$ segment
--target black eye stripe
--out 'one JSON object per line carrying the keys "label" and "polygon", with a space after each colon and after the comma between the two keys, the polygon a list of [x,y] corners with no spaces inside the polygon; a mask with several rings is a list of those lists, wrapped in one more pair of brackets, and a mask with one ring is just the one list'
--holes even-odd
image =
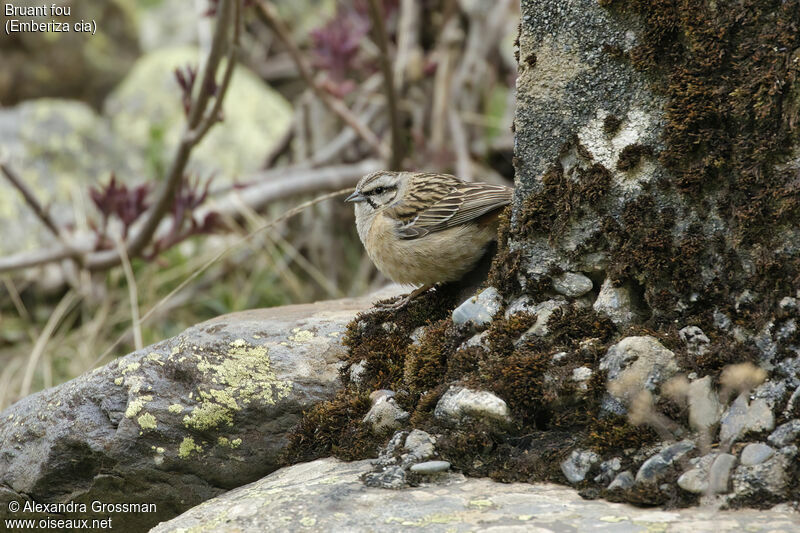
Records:
{"label": "black eye stripe", "polygon": [[363,191],[362,194],[366,196],[381,194],[385,192],[393,191],[397,189],[397,186],[392,185],[388,186],[380,186],[375,188],[368,191]]}

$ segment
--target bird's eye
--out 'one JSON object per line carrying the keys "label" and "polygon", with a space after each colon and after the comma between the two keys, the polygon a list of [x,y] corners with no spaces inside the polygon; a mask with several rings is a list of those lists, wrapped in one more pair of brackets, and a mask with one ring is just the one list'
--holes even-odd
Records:
{"label": "bird's eye", "polygon": [[377,187],[371,192],[374,194],[381,194],[387,190],[383,187]]}

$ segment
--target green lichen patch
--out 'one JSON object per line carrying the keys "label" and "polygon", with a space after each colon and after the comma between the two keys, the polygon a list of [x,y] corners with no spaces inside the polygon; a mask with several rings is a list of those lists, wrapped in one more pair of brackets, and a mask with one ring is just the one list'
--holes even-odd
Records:
{"label": "green lichen patch", "polygon": [[129,402],[125,412],[125,418],[132,418],[136,416],[142,409],[146,403],[152,401],[153,397],[150,395],[143,395]]}
{"label": "green lichen patch", "polygon": [[[233,425],[235,413],[253,403],[273,405],[289,394],[292,388],[291,382],[278,379],[272,371],[267,346],[251,346],[243,339],[237,339],[229,344],[225,354],[204,353],[193,356],[198,360],[196,367],[202,376],[200,380],[203,384],[198,387],[198,392],[195,398],[198,402],[183,419],[185,426],[199,430],[209,430],[220,427],[229,427]],[[179,413],[183,410],[182,406],[175,404],[168,408],[170,412]]]}
{"label": "green lichen patch", "polygon": [[189,458],[192,452],[202,452],[202,448],[198,445],[197,445],[192,437],[185,437],[179,446],[178,453],[178,458],[185,459]]}
{"label": "green lichen patch", "polygon": [[142,429],[156,429],[157,425],[157,420],[153,415],[149,413],[145,413],[137,418],[137,422]]}

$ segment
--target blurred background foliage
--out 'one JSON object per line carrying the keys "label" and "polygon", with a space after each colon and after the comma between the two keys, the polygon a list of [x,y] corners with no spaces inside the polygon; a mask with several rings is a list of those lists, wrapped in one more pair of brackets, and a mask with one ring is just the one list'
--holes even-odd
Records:
{"label": "blurred background foliage", "polygon": [[[71,260],[14,263],[67,242],[93,249],[114,249],[137,225],[169,168],[184,128],[187,95],[192,96],[191,80],[212,43],[217,1],[155,0],[88,2],[71,1],[74,19],[96,19],[98,34],[17,34],[0,38],[0,156],[56,221],[58,235],[46,227],[10,180],[0,179],[0,409],[34,391],[57,384],[137,348],[173,336],[189,326],[220,314],[246,309],[363,294],[385,283],[363,252],[354,229],[352,213],[338,198],[321,202],[243,241],[243,237],[299,204],[321,194],[353,185],[360,175],[382,168],[452,172],[466,179],[508,183],[512,177],[515,46],[520,6],[512,0],[361,0],[256,0],[244,2],[239,60],[224,101],[222,117],[192,153],[172,206],[147,249],[121,266],[90,270]],[[387,67],[392,71],[394,94],[390,95],[383,78]],[[191,276],[191,281],[165,300]]]}

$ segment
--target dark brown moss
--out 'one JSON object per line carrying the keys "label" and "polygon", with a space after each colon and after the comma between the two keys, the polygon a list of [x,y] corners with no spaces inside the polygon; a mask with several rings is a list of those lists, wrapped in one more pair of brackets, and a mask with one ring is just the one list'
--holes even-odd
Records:
{"label": "dark brown moss", "polygon": [[371,404],[368,393],[359,391],[351,387],[339,391],[333,399],[316,405],[304,413],[300,422],[289,436],[289,443],[284,455],[284,463],[289,464],[313,460],[322,457],[333,455],[345,460],[352,460],[376,457],[381,441],[372,432],[370,426],[362,423],[362,419],[369,409]]}
{"label": "dark brown moss", "polygon": [[537,56],[533,53],[531,53],[526,56],[525,61],[525,62],[529,68],[531,68],[535,67],[537,60]]}
{"label": "dark brown moss", "polygon": [[658,442],[659,437],[649,426],[635,426],[630,423],[626,416],[610,415],[602,418],[594,418],[591,422],[588,429],[586,444],[601,455],[619,453],[626,449],[638,449],[645,445]]}
{"label": "dark brown moss", "polygon": [[[605,118],[603,122],[603,130],[605,134],[610,136],[616,134],[619,130],[622,123],[621,119],[614,115],[609,114]],[[610,51],[605,50],[607,54]]]}
{"label": "dark brown moss", "polygon": [[520,254],[518,250],[512,251],[509,246],[509,240],[511,229],[510,219],[511,209],[510,206],[501,213],[499,219],[497,252],[491,266],[487,279],[487,284],[496,288],[503,295],[514,295],[521,293],[520,278]]}
{"label": "dark brown moss", "polygon": [[448,368],[448,360],[465,337],[465,333],[459,331],[453,324],[452,319],[448,318],[428,326],[418,343],[410,346],[406,353],[405,360],[404,383],[412,394],[418,394],[435,388],[441,383]]}
{"label": "dark brown moss", "polygon": [[643,157],[649,156],[653,156],[653,148],[650,146],[638,144],[632,144],[624,147],[619,156],[616,164],[616,168],[621,171],[626,172],[632,170],[638,166]]}

